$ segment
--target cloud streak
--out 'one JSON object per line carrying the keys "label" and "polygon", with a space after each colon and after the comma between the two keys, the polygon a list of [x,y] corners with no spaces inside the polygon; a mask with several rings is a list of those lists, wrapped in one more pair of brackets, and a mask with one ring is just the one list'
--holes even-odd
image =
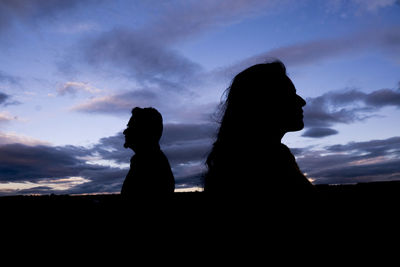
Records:
{"label": "cloud streak", "polygon": [[86,102],[77,105],[71,108],[72,111],[91,113],[116,114],[118,115],[123,114],[129,114],[132,108],[136,106],[146,107],[149,106],[154,106],[159,107],[162,103],[157,95],[150,89],[147,90],[143,89],[141,90],[137,90],[114,94],[105,96],[101,96],[93,98]]}
{"label": "cloud streak", "polygon": [[270,50],[247,58],[230,66],[222,68],[218,71],[222,76],[231,76],[252,65],[276,59],[283,61],[286,65],[291,67],[308,65],[327,60],[340,56],[347,55],[359,54],[372,49],[379,51],[388,55],[390,59],[399,60],[400,48],[400,27],[393,27],[385,29],[372,29],[368,31],[360,32],[337,38],[330,38],[305,42],[298,44],[289,45]]}
{"label": "cloud streak", "polygon": [[87,83],[83,82],[67,82],[57,89],[58,96],[59,95],[63,96],[68,94],[72,95],[76,95],[79,91],[89,92],[87,93],[94,94],[99,93],[102,91],[101,90],[92,86]]}
{"label": "cloud streak", "polygon": [[395,180],[400,179],[400,137],[396,136],[388,139],[374,140],[363,142],[351,142],[344,145],[340,145],[326,146],[323,150],[303,149],[297,150],[296,154],[298,163],[301,169],[308,174],[306,175],[315,180],[315,183],[326,184],[354,183],[365,182]]}

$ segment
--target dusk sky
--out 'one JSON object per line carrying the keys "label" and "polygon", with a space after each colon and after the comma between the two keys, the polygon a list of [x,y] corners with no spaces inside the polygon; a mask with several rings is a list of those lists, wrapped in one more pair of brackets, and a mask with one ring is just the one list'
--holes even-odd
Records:
{"label": "dusk sky", "polygon": [[123,148],[123,135],[132,107],[155,107],[163,116],[165,126],[160,146],[170,160],[178,191],[201,189],[201,174],[206,170],[204,163],[218,128],[218,105],[235,74],[254,64],[279,59],[284,63],[297,91],[307,102],[304,111],[305,128],[301,131],[287,134],[282,140],[293,152],[301,169],[314,184],[336,184],[378,181],[400,180],[400,0],[201,0],[193,1],[79,0],[0,0],[0,195],[45,194],[118,193],[127,172],[132,151]]}

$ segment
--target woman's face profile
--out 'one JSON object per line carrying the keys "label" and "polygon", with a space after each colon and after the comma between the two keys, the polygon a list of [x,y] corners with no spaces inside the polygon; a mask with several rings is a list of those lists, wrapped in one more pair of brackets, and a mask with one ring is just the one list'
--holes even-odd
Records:
{"label": "woman's face profile", "polygon": [[284,132],[298,131],[304,129],[303,115],[303,111],[302,107],[306,106],[306,101],[301,97],[297,94],[296,89],[291,80],[286,76],[282,83],[280,90],[282,94],[279,94],[278,108],[279,124],[281,129]]}

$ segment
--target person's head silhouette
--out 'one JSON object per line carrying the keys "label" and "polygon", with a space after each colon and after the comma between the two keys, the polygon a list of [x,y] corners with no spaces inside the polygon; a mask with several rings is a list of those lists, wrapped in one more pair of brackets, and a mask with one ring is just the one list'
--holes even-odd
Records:
{"label": "person's head silhouette", "polygon": [[254,135],[259,136],[260,132],[263,137],[269,136],[269,138],[282,138],[286,132],[300,130],[304,127],[303,120],[303,112],[302,108],[306,103],[303,98],[296,94],[296,90],[292,82],[286,74],[286,69],[283,63],[279,61],[275,62],[255,65],[248,68],[236,75],[227,91],[227,96],[225,104],[225,112],[221,122],[221,128],[227,127],[231,130],[230,135],[235,134]]}
{"label": "person's head silhouette", "polygon": [[163,122],[161,114],[157,110],[153,108],[143,108],[135,107],[132,111],[132,115],[128,123],[126,128],[123,133],[125,137],[125,141],[124,148],[130,148],[136,152],[134,153],[139,153],[143,151],[147,151],[150,149],[159,147],[159,141],[161,137],[163,129]]}
{"label": "person's head silhouette", "polygon": [[[299,183],[308,182],[300,172],[289,149],[281,143],[282,137],[288,132],[300,130],[304,128],[302,107],[306,105],[305,100],[296,94],[296,89],[286,73],[286,69],[283,63],[279,61],[254,65],[246,69],[235,76],[229,88],[225,91],[226,99],[222,106],[223,114],[216,140],[206,162],[208,169],[205,179],[205,190],[217,192],[228,191],[240,191],[244,188],[249,191],[250,183],[254,183],[253,188],[267,186],[271,188],[273,183],[278,184],[274,181],[286,181],[288,186],[293,181],[306,180]],[[298,180],[292,180],[291,176],[299,176]],[[244,180],[249,178],[249,182]]]}

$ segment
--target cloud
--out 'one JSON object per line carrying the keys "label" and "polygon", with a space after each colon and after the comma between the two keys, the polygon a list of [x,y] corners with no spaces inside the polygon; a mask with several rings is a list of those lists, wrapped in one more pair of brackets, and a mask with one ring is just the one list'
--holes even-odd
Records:
{"label": "cloud", "polygon": [[[49,143],[41,140],[39,140],[29,137],[14,133],[10,133],[0,132],[0,147],[1,145],[10,144],[15,144],[17,143],[22,144],[28,146],[45,145],[49,145]],[[15,118],[16,117],[10,117],[11,120]]]}
{"label": "cloud", "polygon": [[63,1],[41,0],[4,0],[0,2],[0,32],[6,29],[12,25],[16,21],[24,22],[26,25],[34,24],[38,21],[48,17],[54,16],[62,12],[69,11],[74,8],[80,5],[90,3],[94,3],[97,1],[89,0],[81,1],[77,0]]}
{"label": "cloud", "polygon": [[365,95],[364,100],[364,102],[368,105],[376,107],[394,106],[395,107],[400,108],[400,87],[398,90],[384,89],[379,90]]}
{"label": "cloud", "polygon": [[[46,187],[40,189],[35,193],[53,193],[51,192],[78,193],[113,192],[121,186],[127,170],[94,164],[89,164],[81,157],[90,155],[91,151],[82,147],[68,146],[56,147],[44,145],[39,145],[31,146],[20,144],[8,144],[0,146],[0,182],[5,183],[28,183],[32,184],[32,188],[46,184],[50,191],[44,191]],[[71,186],[67,186],[67,190],[63,190],[59,183],[67,182]],[[80,183],[74,183],[73,177],[81,177]],[[95,191],[100,189],[104,191]]]}
{"label": "cloud", "polygon": [[[0,194],[35,193],[52,193],[65,194],[113,192],[119,192],[129,167],[130,159],[134,153],[129,149],[123,148],[124,140],[123,134],[120,132],[113,136],[102,138],[95,144],[89,147],[69,146],[52,146],[48,144],[11,136],[0,136],[0,185]],[[211,124],[167,124],[164,127],[163,139],[161,141],[161,147],[169,159],[176,181],[177,188],[185,188],[196,187],[201,184],[201,177],[205,169],[204,163],[211,146],[217,125]],[[6,188],[6,183],[11,183],[10,188]],[[22,190],[17,190],[18,185]],[[19,141],[24,143],[14,143]]]}
{"label": "cloud", "polygon": [[195,121],[198,123],[209,122],[216,109],[217,105],[217,102],[205,103],[198,103],[195,95],[187,95],[183,93],[171,91],[164,91],[158,88],[145,88],[141,89],[133,89],[129,91],[102,96],[94,97],[87,101],[75,105],[70,108],[71,111],[93,114],[104,114],[118,116],[125,115],[129,115],[133,107],[154,107],[164,116],[164,122],[170,122],[173,117],[173,122],[180,123],[188,122],[191,123]]}
{"label": "cloud", "polygon": [[318,97],[306,98],[307,104],[304,108],[304,122],[307,129],[303,136],[316,138],[328,136],[333,134],[337,134],[337,131],[329,128],[338,123],[347,124],[359,121],[362,121],[374,116],[379,109],[390,106],[400,108],[400,88],[395,89],[382,89],[367,93],[355,89],[343,91],[329,92]]}
{"label": "cloud", "polygon": [[9,99],[9,95],[8,95],[4,93],[0,92],[0,105],[4,105],[7,101]]}
{"label": "cloud", "polygon": [[0,124],[16,120],[19,119],[16,116],[12,116],[7,112],[0,112]]}
{"label": "cloud", "polygon": [[21,80],[21,78],[13,75],[8,74],[0,70],[0,83],[6,83],[14,85],[19,85]]}
{"label": "cloud", "polygon": [[162,137],[160,141],[162,145],[170,145],[178,142],[180,143],[213,138],[216,133],[218,125],[210,123],[196,124],[185,124],[187,123],[177,124],[172,123],[164,125],[164,132]]}
{"label": "cloud", "polygon": [[217,70],[220,76],[232,76],[250,66],[255,64],[278,59],[285,63],[285,65],[292,67],[295,66],[302,66],[312,64],[326,60],[333,59],[339,56],[359,54],[373,49],[384,53],[388,55],[390,59],[399,60],[400,48],[400,27],[394,27],[383,29],[371,29],[367,31],[355,33],[337,38],[331,38],[309,41],[298,44],[294,44],[281,47],[264,52],[247,58],[229,66]]}
{"label": "cloud", "polygon": [[344,145],[339,145],[328,146],[321,150],[313,150],[312,148],[299,150],[296,156],[299,165],[303,172],[307,173],[307,176],[315,180],[316,183],[354,183],[361,182],[384,181],[395,179],[400,179],[400,137],[393,137],[387,139],[377,140],[373,140],[362,142],[351,142]]}
{"label": "cloud", "polygon": [[[204,70],[200,65],[186,57],[174,48],[177,42],[183,42],[189,37],[200,34],[211,28],[237,22],[246,17],[261,14],[270,8],[279,4],[279,1],[262,1],[258,0],[246,1],[188,1],[174,2],[152,8],[156,10],[156,15],[139,27],[115,27],[102,33],[83,38],[72,53],[80,53],[76,57],[81,62],[104,72],[115,71],[115,66],[121,74],[135,81],[138,86],[155,91],[164,99],[164,92],[172,92],[186,95],[191,94],[204,83],[204,79],[201,78]],[[113,113],[126,112],[127,101],[121,96],[134,97],[125,92],[92,100],[74,108],[76,110],[94,113],[109,110]],[[70,63],[59,62],[60,71],[73,69]],[[68,61],[72,58],[68,55]],[[137,102],[136,97],[133,103]]]}
{"label": "cloud", "polygon": [[200,66],[179,54],[179,53],[171,48],[165,46],[163,41],[157,39],[157,36],[150,38],[137,31],[119,28],[112,30],[92,39],[85,41],[84,48],[84,55],[88,63],[95,66],[108,65],[117,66],[120,68],[124,68],[128,71],[128,75],[142,81],[147,81],[156,82],[160,79],[163,79],[180,82],[187,76],[192,76],[196,71],[200,70]]}
{"label": "cloud", "polygon": [[[47,194],[51,193],[64,194],[119,192],[128,170],[129,160],[133,153],[129,150],[123,148],[123,135],[119,132],[118,135],[102,138],[98,143],[91,147],[61,146],[12,144],[0,145],[0,194],[7,194],[38,193]],[[295,152],[300,168],[317,183],[348,183],[378,181],[400,179],[400,136],[387,139],[334,145],[317,150],[313,148],[291,149]],[[166,124],[166,139],[161,147],[169,158],[176,178],[176,187],[180,189],[196,187],[202,184],[202,175],[205,170],[204,162],[212,143],[212,138],[215,127],[211,125],[170,125]],[[99,161],[114,162],[124,167],[120,167],[104,164]],[[197,130],[201,130],[197,136],[190,135]],[[21,190],[17,189],[17,185],[25,185],[20,186]],[[179,132],[175,137],[174,133]]]}
{"label": "cloud", "polygon": [[338,131],[330,128],[318,127],[313,127],[315,128],[310,128],[305,131],[302,135],[304,137],[320,138],[324,137],[338,134]]}
{"label": "cloud", "polygon": [[16,181],[28,179],[32,181],[35,180],[52,177],[56,177],[77,176],[79,170],[83,163],[75,159],[75,155],[83,151],[73,147],[69,147],[59,148],[40,145],[36,146],[28,146],[21,144],[8,144],[1,146],[0,153],[1,162],[0,165],[1,181]]}
{"label": "cloud", "polygon": [[393,137],[388,139],[378,140],[374,140],[363,142],[351,142],[345,145],[334,145],[326,147],[326,150],[330,152],[337,152],[337,153],[341,152],[350,151],[354,154],[355,153],[362,154],[367,153],[369,157],[376,157],[388,154],[389,153],[400,153],[400,137]]}
{"label": "cloud", "polygon": [[11,96],[5,93],[1,92],[0,93],[0,106],[2,106],[17,105],[21,103],[18,101],[12,100],[12,96]]}
{"label": "cloud", "polygon": [[307,104],[304,108],[304,121],[306,127],[326,127],[334,124],[341,123],[347,124],[356,121],[364,120],[367,117],[364,112],[369,112],[372,110],[367,107],[360,107],[354,104],[361,103],[365,99],[358,96],[365,96],[365,93],[355,90],[348,92],[328,92],[318,97],[306,99]]}
{"label": "cloud", "polygon": [[[160,141],[161,148],[169,159],[172,168],[176,177],[188,176],[196,174],[199,170],[203,171],[203,166],[207,155],[211,148],[212,143],[216,133],[217,125],[209,123],[201,124],[165,124],[162,137]],[[103,159],[110,160],[118,164],[129,164],[130,157],[132,156],[132,151],[123,147],[124,141],[124,137],[122,133],[118,133],[117,135],[103,138],[91,149],[91,153],[99,155]],[[191,171],[188,170],[190,165]]]}
{"label": "cloud", "polygon": [[75,111],[89,113],[114,114],[120,115],[121,114],[129,114],[133,107],[137,106],[141,107],[145,107],[152,106],[159,107],[162,102],[160,101],[158,96],[150,89],[147,90],[143,89],[131,91],[104,96],[96,97],[86,102],[77,105],[71,108],[72,111]]}
{"label": "cloud", "polygon": [[62,96],[68,94],[75,95],[77,92],[82,91],[84,91],[93,94],[101,92],[101,90],[92,86],[87,83],[83,82],[67,82],[57,89],[57,93]]}

